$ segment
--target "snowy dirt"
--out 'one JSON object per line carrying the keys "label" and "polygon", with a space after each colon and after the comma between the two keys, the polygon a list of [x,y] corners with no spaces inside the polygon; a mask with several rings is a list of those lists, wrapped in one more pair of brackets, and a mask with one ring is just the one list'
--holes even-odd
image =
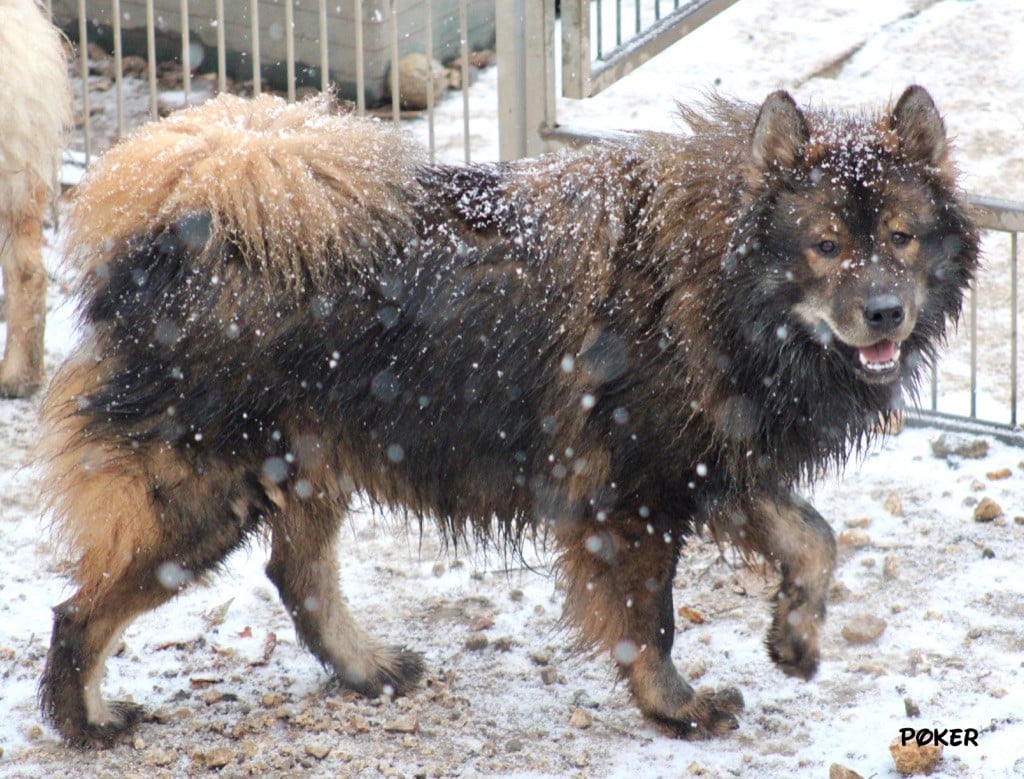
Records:
{"label": "snowy dirt", "polygon": [[[260,545],[232,557],[221,575],[132,624],[108,669],[104,694],[145,704],[151,715],[134,738],[106,752],[81,754],[68,750],[39,716],[34,693],[49,641],[50,608],[71,593],[43,524],[31,460],[39,399],[0,403],[0,777],[243,776],[332,776],[826,777],[833,762],[869,777],[896,776],[888,746],[905,727],[978,730],[978,746],[947,746],[933,777],[1024,777],[1024,451],[981,437],[963,454],[936,454],[936,430],[907,429],[820,483],[811,497],[839,535],[840,555],[818,677],[807,683],[785,677],[772,666],[763,647],[773,577],[740,567],[730,552],[696,540],[685,552],[677,579],[675,661],[695,686],[738,685],[747,700],[739,731],[721,740],[693,743],[676,741],[638,716],[606,658],[573,656],[558,623],[561,603],[544,550],[528,550],[527,564],[474,550],[443,550],[435,534],[360,510],[342,532],[342,587],[355,614],[382,639],[424,651],[430,678],[414,695],[398,701],[368,701],[338,689],[295,639],[294,629],[262,571],[267,551]],[[559,117],[567,123],[605,128],[675,128],[673,98],[691,100],[707,87],[754,100],[782,85],[806,100],[854,108],[884,101],[913,81],[927,85],[946,115],[969,191],[1024,200],[1024,11],[1017,0],[869,0],[865,2],[742,0],[729,11],[593,101],[559,103]],[[1007,400],[1005,247],[993,238],[986,259],[981,335],[985,402],[1000,408]],[[475,160],[497,155],[493,68],[473,88],[471,126]],[[52,370],[68,352],[75,337],[63,278],[51,285],[46,357]],[[453,95],[438,108],[438,154],[461,157],[461,99]],[[954,401],[962,395],[966,351],[955,343],[944,368]],[[975,512],[987,497],[999,505],[994,520],[976,521]]]}

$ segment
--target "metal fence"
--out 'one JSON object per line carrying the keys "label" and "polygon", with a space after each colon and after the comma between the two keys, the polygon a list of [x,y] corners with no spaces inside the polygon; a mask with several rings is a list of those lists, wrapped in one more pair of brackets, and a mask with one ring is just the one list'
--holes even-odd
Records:
{"label": "metal fence", "polygon": [[[584,98],[596,94],[735,2],[731,0],[560,0],[560,23],[556,0],[331,0],[185,0],[49,0],[72,8],[75,21],[74,37],[82,54],[105,29],[97,20],[108,23],[117,119],[110,136],[121,136],[135,123],[159,116],[161,52],[180,63],[192,63],[195,53],[193,10],[200,8],[212,22],[199,30],[204,44],[214,55],[207,74],[218,92],[228,88],[233,49],[227,36],[229,8],[235,25],[248,25],[250,48],[243,57],[250,74],[243,88],[256,95],[278,74],[285,78],[275,86],[292,100],[302,87],[337,89],[337,56],[343,39],[351,44],[353,111],[391,117],[396,123],[410,114],[401,107],[397,69],[390,68],[390,105],[374,106],[366,98],[375,93],[366,65],[371,38],[379,44],[377,54],[394,63],[405,50],[420,50],[432,59],[438,45],[438,25],[455,28],[461,86],[470,83],[471,19],[482,2],[491,12],[496,45],[498,105],[474,107],[478,110],[497,110],[500,158],[507,159],[536,155],[557,146],[617,137],[607,131],[561,125],[555,116],[558,97]],[[908,415],[908,422],[958,430],[982,431],[1024,446],[1024,434],[1018,420],[1018,238],[1024,230],[1024,205],[975,196],[972,201],[984,233],[985,269],[970,293],[963,322],[922,392],[920,410]],[[79,61],[82,126],[79,140],[86,159],[95,152],[90,64],[85,55]],[[127,89],[125,35],[142,46],[145,72]],[[315,20],[307,37],[315,43],[315,56],[302,59],[296,39],[296,14]],[[461,89],[462,159],[471,161],[469,89]],[[418,115],[427,120],[426,140],[433,159],[435,152],[435,106],[433,90],[427,90],[428,104]],[[125,30],[126,8],[133,3],[146,11],[141,45],[136,30]],[[179,19],[189,20],[171,35],[158,9],[163,2],[177,5]],[[188,104],[193,96],[192,67],[182,67],[181,102]],[[283,16],[276,38],[262,6],[268,2]],[[267,35],[284,54],[266,65]],[[126,108],[128,95],[145,105]],[[560,86],[555,82],[559,55],[562,75]]]}

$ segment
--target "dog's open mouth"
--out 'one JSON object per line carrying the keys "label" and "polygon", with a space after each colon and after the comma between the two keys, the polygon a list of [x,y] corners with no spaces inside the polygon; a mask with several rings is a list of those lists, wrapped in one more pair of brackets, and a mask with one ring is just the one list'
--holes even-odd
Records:
{"label": "dog's open mouth", "polygon": [[877,381],[882,382],[891,380],[898,375],[900,364],[900,345],[893,341],[885,339],[866,347],[856,347],[860,371],[870,381]]}

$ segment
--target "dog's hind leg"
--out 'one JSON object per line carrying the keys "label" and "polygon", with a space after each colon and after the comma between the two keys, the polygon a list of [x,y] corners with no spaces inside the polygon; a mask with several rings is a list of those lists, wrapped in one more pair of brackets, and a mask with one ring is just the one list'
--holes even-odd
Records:
{"label": "dog's hind leg", "polygon": [[736,544],[742,548],[759,553],[779,568],[782,575],[780,586],[773,600],[773,617],[766,641],[770,657],[787,674],[809,680],[816,672],[819,659],[819,632],[825,618],[827,593],[835,566],[836,546],[832,529],[811,505],[794,494],[761,498],[740,514],[746,521],[731,524],[744,530],[741,536],[733,535]]}
{"label": "dog's hind leg", "polygon": [[421,655],[401,647],[383,645],[359,626],[349,612],[339,588],[339,571],[335,547],[342,511],[337,504],[312,498],[300,500],[293,497],[272,517],[271,557],[266,569],[295,625],[299,639],[336,677],[345,687],[371,697],[383,694],[394,696],[407,694],[417,683],[425,670]]}
{"label": "dog's hind leg", "polygon": [[[228,468],[211,468],[202,473],[183,462],[170,448],[159,446],[137,450],[87,443],[74,436],[67,446],[59,430],[54,441],[57,488],[52,497],[62,536],[77,552],[75,580],[79,590],[54,610],[52,639],[39,689],[42,712],[70,743],[79,747],[109,747],[141,719],[142,709],[131,703],[105,701],[100,693],[106,661],[116,646],[121,632],[134,618],[166,602],[192,581],[214,568],[243,541],[254,517],[232,514],[232,506],[250,506],[259,491],[233,479]],[[64,432],[79,422],[73,417],[64,421]]]}
{"label": "dog's hind leg", "polygon": [[42,259],[42,217],[45,207],[45,190],[40,188],[37,202],[32,202],[22,213],[4,216],[5,223],[0,228],[0,255],[6,304],[7,335],[3,360],[0,364],[0,397],[24,397],[33,393],[42,383],[44,341],[46,274]]}
{"label": "dog's hind leg", "polygon": [[672,588],[681,539],[656,528],[634,513],[620,512],[610,514],[604,522],[580,521],[555,525],[556,536],[563,551],[558,567],[567,590],[566,619],[581,629],[583,645],[600,647],[610,652],[644,715],[670,728],[674,734],[686,738],[702,738],[727,732],[738,727],[736,715],[743,707],[742,695],[735,688],[695,691],[680,676],[671,659],[674,634]]}

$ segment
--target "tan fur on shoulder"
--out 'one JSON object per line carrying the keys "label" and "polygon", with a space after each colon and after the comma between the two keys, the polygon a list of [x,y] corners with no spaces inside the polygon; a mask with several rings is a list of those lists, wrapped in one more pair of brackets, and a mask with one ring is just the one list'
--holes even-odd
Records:
{"label": "tan fur on shoulder", "polygon": [[87,269],[94,269],[119,250],[125,241],[194,212],[209,211],[213,219],[213,236],[226,235],[239,244],[252,272],[267,273],[276,282],[291,286],[301,283],[306,273],[316,278],[323,263],[333,256],[358,273],[373,269],[360,267],[368,255],[358,249],[379,236],[367,235],[366,210],[398,211],[399,192],[413,187],[411,172],[421,153],[398,133],[383,124],[333,113],[329,97],[315,97],[294,105],[267,94],[251,101],[224,94],[214,100],[145,127],[105,155],[82,182],[71,218],[70,246],[76,247]]}

